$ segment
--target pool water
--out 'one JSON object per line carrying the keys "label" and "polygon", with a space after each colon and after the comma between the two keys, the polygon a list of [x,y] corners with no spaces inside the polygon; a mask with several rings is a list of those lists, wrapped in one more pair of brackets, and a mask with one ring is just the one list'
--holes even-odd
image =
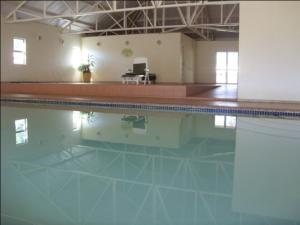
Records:
{"label": "pool water", "polygon": [[82,108],[70,110],[5,106],[1,110],[1,224],[10,225],[28,224],[41,225],[80,225],[132,225],[167,225],[211,225],[293,225],[300,224],[300,120],[245,117],[205,114],[190,114],[165,112],[133,111],[116,112],[105,110],[92,111]]}

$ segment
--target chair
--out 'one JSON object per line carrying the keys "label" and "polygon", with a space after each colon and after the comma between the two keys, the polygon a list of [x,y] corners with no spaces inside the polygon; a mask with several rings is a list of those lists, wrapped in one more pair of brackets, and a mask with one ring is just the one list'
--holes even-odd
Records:
{"label": "chair", "polygon": [[[126,122],[129,126],[125,126],[125,128],[132,128],[132,132],[136,134],[146,134],[147,132],[147,126],[148,120],[146,116],[132,115],[123,115],[123,119],[122,117],[121,120],[122,122]],[[123,126],[124,128],[124,125]]]}
{"label": "chair", "polygon": [[148,61],[149,60],[145,57],[138,57],[133,60],[133,71],[131,72],[127,72],[126,74],[122,75],[122,81],[123,85],[124,83],[128,84],[130,82],[134,82],[138,85],[141,81],[142,82],[145,84],[154,82],[156,78],[155,74],[149,74]]}

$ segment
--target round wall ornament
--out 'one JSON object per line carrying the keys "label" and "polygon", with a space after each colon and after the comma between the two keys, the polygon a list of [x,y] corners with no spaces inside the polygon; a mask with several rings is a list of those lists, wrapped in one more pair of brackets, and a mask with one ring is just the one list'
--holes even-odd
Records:
{"label": "round wall ornament", "polygon": [[129,48],[124,48],[121,53],[123,56],[127,57],[131,57],[133,54],[133,50]]}

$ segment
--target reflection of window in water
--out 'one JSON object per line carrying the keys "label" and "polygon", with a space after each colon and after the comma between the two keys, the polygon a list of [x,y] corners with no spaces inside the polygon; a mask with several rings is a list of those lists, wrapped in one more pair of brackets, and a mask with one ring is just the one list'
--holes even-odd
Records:
{"label": "reflection of window in water", "polygon": [[131,115],[124,115],[121,120],[123,121],[122,126],[122,128],[127,129],[132,129],[133,133],[140,134],[146,134],[147,129],[146,124],[147,124],[147,120],[145,116]]}
{"label": "reflection of window in water", "polygon": [[27,119],[28,118],[24,119],[15,120],[15,125],[16,139],[16,143],[17,145],[21,144],[25,144],[28,143],[28,132]]}
{"label": "reflection of window in water", "polygon": [[236,127],[236,117],[234,116],[215,115],[215,127],[220,128],[232,128],[232,129]]}
{"label": "reflection of window in water", "polygon": [[77,131],[80,130],[83,123],[87,123],[90,124],[94,122],[95,117],[94,112],[87,112],[73,111],[72,118],[73,127],[73,131]]}
{"label": "reflection of window in water", "polygon": [[81,126],[81,112],[79,111],[73,111],[72,117],[73,121],[73,131],[76,131],[80,130]]}

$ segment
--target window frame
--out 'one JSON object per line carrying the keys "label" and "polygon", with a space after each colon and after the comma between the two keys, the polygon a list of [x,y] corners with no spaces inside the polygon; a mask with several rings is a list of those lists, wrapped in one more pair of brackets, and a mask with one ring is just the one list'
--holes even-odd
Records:
{"label": "window frame", "polygon": [[[13,39],[13,46],[12,51],[13,49],[12,53],[13,65],[19,65],[23,66],[27,65],[27,42],[26,38],[22,37],[20,37],[14,36]],[[15,50],[14,40],[18,39],[16,40],[21,40],[23,41],[25,46],[24,51],[19,50]],[[15,63],[14,58],[14,53],[22,53],[24,58],[23,59],[23,63]]]}

